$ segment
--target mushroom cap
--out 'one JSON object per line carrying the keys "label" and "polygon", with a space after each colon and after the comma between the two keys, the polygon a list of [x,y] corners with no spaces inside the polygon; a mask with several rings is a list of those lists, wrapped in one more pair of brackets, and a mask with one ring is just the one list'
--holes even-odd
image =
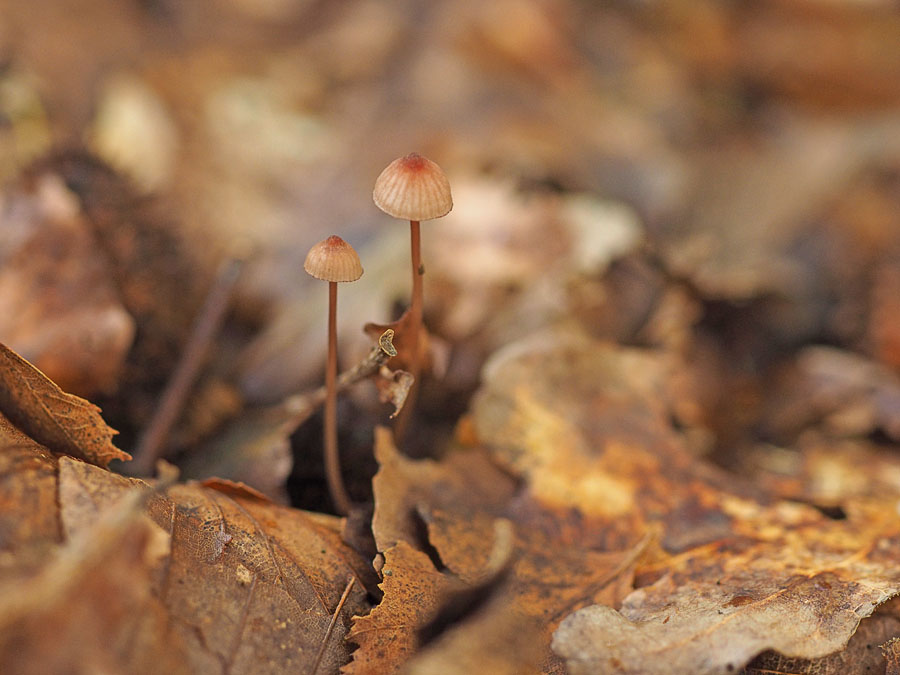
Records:
{"label": "mushroom cap", "polygon": [[355,250],[339,236],[333,235],[316,244],[309,250],[304,265],[305,272],[318,279],[331,282],[351,282],[360,278],[363,272],[360,260]]}
{"label": "mushroom cap", "polygon": [[450,211],[453,205],[449,181],[443,171],[436,163],[417,153],[412,153],[391,162],[376,179],[373,195],[374,202],[384,212],[397,218],[419,221],[442,217]]}

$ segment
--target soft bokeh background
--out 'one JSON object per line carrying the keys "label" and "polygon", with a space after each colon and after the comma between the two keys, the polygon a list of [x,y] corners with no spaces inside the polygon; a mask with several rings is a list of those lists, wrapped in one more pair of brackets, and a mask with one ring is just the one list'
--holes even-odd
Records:
{"label": "soft bokeh background", "polygon": [[[236,295],[234,325],[220,347],[216,377],[204,385],[201,410],[222,410],[198,426],[208,430],[240,408],[269,404],[316,384],[323,370],[325,293],[301,268],[308,247],[335,232],[358,248],[367,274],[341,290],[342,353],[347,365],[368,350],[362,323],[389,319],[408,294],[407,229],[375,209],[370,197],[373,180],[388,161],[415,149],[440,163],[452,179],[456,207],[450,217],[425,224],[426,315],[433,332],[447,343],[450,369],[438,395],[424,397],[423,410],[452,423],[465,408],[486,354],[542,326],[569,320],[595,336],[676,350],[704,377],[674,414],[703,451],[732,452],[748,428],[766,427],[765,439],[790,440],[793,431],[758,421],[770,386],[758,376],[809,343],[845,348],[894,372],[900,365],[900,13],[889,0],[634,1],[518,0],[432,2],[355,0],[0,0],[0,174],[10,182],[4,201],[9,223],[21,170],[53,148],[85,145],[162,204],[168,229],[186,243],[177,265],[136,257],[171,305],[179,305],[186,276],[202,292],[223,256],[252,251]],[[64,381],[67,361],[45,344],[48,319],[73,305],[21,314],[35,303],[7,260],[0,338]],[[124,386],[97,356],[97,381],[75,381],[81,394],[113,396]],[[35,192],[54,219],[75,210],[50,182]],[[108,342],[126,351],[132,335],[113,311]],[[94,336],[99,322],[92,318],[84,330]]]}

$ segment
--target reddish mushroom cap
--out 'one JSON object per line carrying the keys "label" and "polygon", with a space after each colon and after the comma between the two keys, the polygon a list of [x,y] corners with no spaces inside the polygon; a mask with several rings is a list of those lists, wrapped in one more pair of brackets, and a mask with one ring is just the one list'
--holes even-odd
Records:
{"label": "reddish mushroom cap", "polygon": [[360,278],[363,272],[360,260],[355,250],[339,236],[333,235],[316,244],[309,250],[304,265],[305,272],[318,279],[331,282],[351,282]]}
{"label": "reddish mushroom cap", "polygon": [[397,218],[420,221],[444,216],[451,210],[453,205],[449,181],[441,168],[434,162],[417,153],[412,153],[390,163],[377,178],[373,193],[374,202],[383,211]]}

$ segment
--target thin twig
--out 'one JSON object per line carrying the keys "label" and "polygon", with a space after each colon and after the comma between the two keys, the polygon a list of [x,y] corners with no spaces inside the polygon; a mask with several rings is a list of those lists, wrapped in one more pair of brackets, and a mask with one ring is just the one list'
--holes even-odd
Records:
{"label": "thin twig", "polygon": [[[393,329],[388,329],[380,336],[378,344],[374,345],[369,353],[364,359],[348,370],[340,374],[337,379],[337,391],[340,392],[359,382],[379,372],[380,368],[393,356],[397,353],[392,343],[394,333]],[[284,400],[280,407],[290,416],[285,423],[299,425],[309,417],[315,409],[324,403],[327,395],[325,386],[306,393],[294,395]]]}
{"label": "thin twig", "polygon": [[135,460],[131,465],[131,471],[139,475],[147,474],[152,470],[156,462],[164,453],[165,445],[172,427],[177,421],[187,398],[205,360],[206,355],[215,336],[221,328],[232,294],[244,261],[236,258],[229,258],[220,265],[213,285],[192,327],[190,337],[173,374],[163,392],[154,414],[144,432],[134,454]]}
{"label": "thin twig", "polygon": [[356,578],[351,575],[345,588],[324,635],[317,655],[310,671],[310,675],[315,675],[323,656],[328,642],[336,624],[341,610],[346,602],[348,598]]}

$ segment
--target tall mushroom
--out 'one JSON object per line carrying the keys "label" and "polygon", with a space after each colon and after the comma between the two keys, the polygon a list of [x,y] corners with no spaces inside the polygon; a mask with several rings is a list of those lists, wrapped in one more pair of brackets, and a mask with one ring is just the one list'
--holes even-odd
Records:
{"label": "tall mushroom", "polygon": [[[390,163],[376,179],[373,195],[374,202],[384,212],[396,218],[409,220],[411,237],[412,287],[411,303],[408,310],[410,330],[409,344],[413,345],[413,352],[409,366],[417,388],[423,360],[422,347],[423,283],[424,267],[421,260],[420,239],[420,222],[441,217],[449,213],[453,205],[449,182],[443,171],[436,163],[417,153],[411,153]],[[410,410],[415,394],[411,392],[405,411]],[[406,412],[397,425],[402,428]]]}
{"label": "tall mushroom", "polygon": [[304,264],[305,271],[315,278],[329,282],[328,349],[326,372],[326,395],[324,419],[324,458],[326,478],[329,491],[337,511],[346,516],[352,507],[352,502],[343,484],[338,451],[336,402],[337,356],[336,318],[337,302],[337,282],[354,282],[364,273],[357,252],[339,236],[333,235],[311,247]]}

